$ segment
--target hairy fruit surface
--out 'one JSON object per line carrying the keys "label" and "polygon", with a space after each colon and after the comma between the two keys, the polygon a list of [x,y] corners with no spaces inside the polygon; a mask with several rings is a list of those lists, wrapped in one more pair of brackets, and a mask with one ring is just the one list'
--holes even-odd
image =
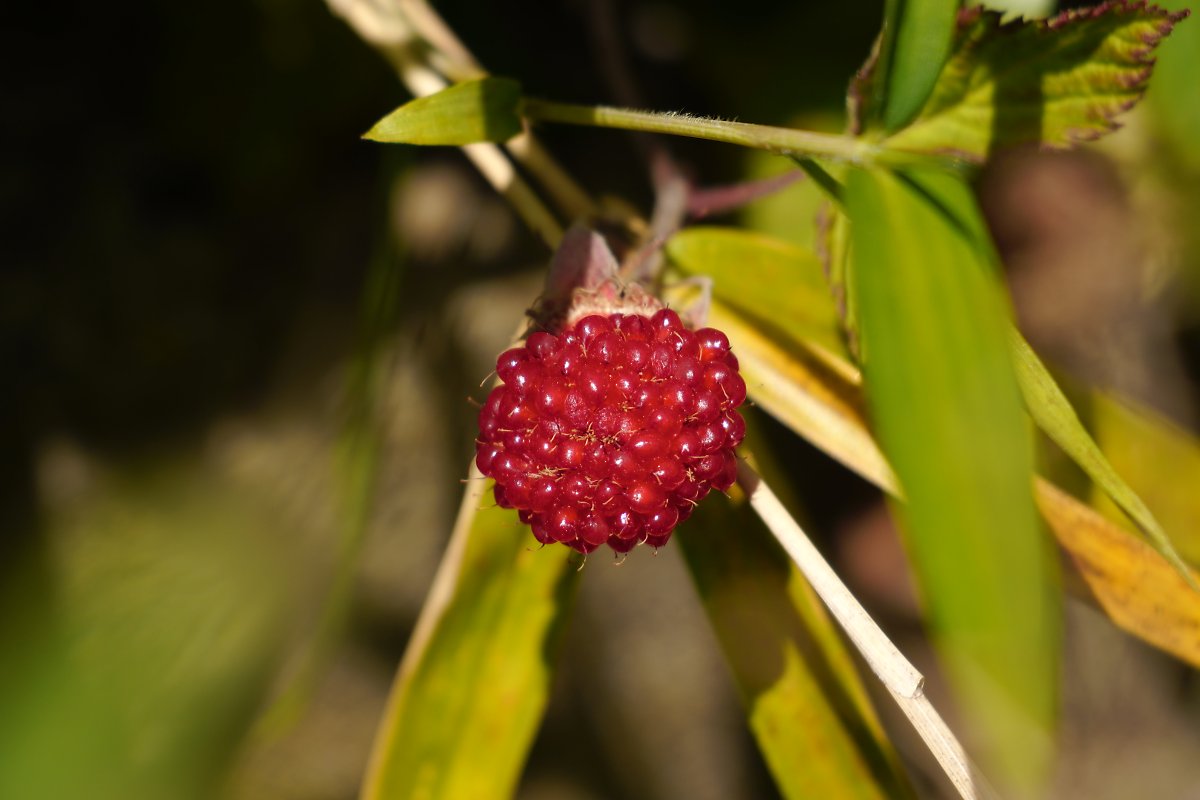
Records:
{"label": "hairy fruit surface", "polygon": [[726,336],[716,329],[687,330],[676,313],[663,308],[649,316],[619,313],[586,315],[557,334],[534,332],[522,346],[504,352],[496,363],[502,384],[493,390],[480,411],[476,463],[483,474],[495,479],[495,500],[499,506],[516,509],[541,543],[561,542],[585,554],[606,543],[616,552],[626,552],[641,542],[658,548],[711,489],[727,490],[737,477],[734,450],[745,436],[745,422],[736,410],[746,398],[746,387]]}

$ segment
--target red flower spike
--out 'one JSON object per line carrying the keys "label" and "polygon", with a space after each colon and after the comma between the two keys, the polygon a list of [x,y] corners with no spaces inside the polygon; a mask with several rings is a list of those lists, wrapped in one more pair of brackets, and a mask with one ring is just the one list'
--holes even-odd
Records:
{"label": "red flower spike", "polygon": [[491,392],[480,412],[476,462],[483,474],[495,479],[497,504],[515,509],[540,543],[559,542],[585,554],[604,544],[623,554],[642,542],[660,548],[709,490],[726,491],[736,476],[735,449],[745,435],[745,424],[737,410],[745,398],[745,389],[726,335],[712,328],[688,331],[674,310],[643,308],[644,313],[586,313],[557,333],[535,332],[523,346],[506,351],[497,359],[497,372],[504,384]]}

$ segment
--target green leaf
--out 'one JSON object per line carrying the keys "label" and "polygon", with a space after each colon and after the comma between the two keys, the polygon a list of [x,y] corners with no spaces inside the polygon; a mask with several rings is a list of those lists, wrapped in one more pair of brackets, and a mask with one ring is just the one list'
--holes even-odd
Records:
{"label": "green leaf", "polygon": [[[1039,505],[1058,541],[1083,575],[1082,594],[1093,600],[1117,627],[1200,667],[1200,640],[1195,637],[1195,620],[1200,614],[1200,596],[1178,577],[1179,573],[1164,559],[1125,530],[1105,520],[1096,521],[1088,507],[1040,478],[1037,482]],[[825,369],[789,340],[779,340],[715,301],[710,311],[710,322],[728,333],[754,404],[870,482],[898,497],[899,485],[867,427],[861,404],[859,381],[844,377],[854,369],[849,363],[836,370]],[[1110,402],[1111,414],[1099,403],[1092,409],[1097,435],[1108,456],[1171,529],[1183,533],[1178,543],[1186,558],[1200,552],[1200,506],[1192,489],[1200,479],[1200,444],[1160,421]],[[1069,587],[1080,595],[1081,584]],[[1138,588],[1144,582],[1151,592]]]}
{"label": "green leaf", "polygon": [[1113,119],[1139,101],[1153,68],[1152,50],[1187,12],[1172,13],[1143,3],[1109,2],[1093,8],[1069,11],[1049,20],[1001,22],[1001,14],[976,8],[966,20],[952,55],[927,102],[916,119],[884,141],[887,148],[912,153],[951,155],[979,163],[998,148],[1032,143],[1049,149],[1062,149],[1100,137],[1118,127]]}
{"label": "green leaf", "polygon": [[[713,295],[742,317],[755,320],[760,327],[774,326],[798,343],[812,347],[819,356],[844,359],[847,351],[838,331],[837,315],[820,263],[811,250],[761,234],[733,228],[697,226],[680,231],[667,242],[666,251],[673,263],[688,276],[705,276],[713,280]],[[769,307],[772,313],[765,317],[760,310]]]}
{"label": "green leaf", "polygon": [[959,0],[887,0],[881,47],[882,63],[885,67],[873,105],[881,111],[884,130],[889,133],[899,130],[918,113],[933,90],[952,45]]}
{"label": "green leaf", "polygon": [[[1200,666],[1200,640],[1195,635],[1196,619],[1200,617],[1200,596],[1179,578],[1179,572],[1129,532],[1097,516],[1087,506],[1040,478],[1037,482],[1039,507],[1059,542],[1082,575],[1082,581],[1068,587],[1096,603],[1115,625],[1194,665]],[[802,349],[771,331],[761,331],[717,301],[710,310],[710,322],[728,333],[754,404],[879,488],[899,496],[897,481],[867,427],[861,404],[859,381],[844,377],[855,369],[847,363],[839,369],[825,369]],[[1183,532],[1177,543],[1187,558],[1200,552],[1200,506],[1192,489],[1200,479],[1200,444],[1161,421],[1099,397],[1092,414],[1097,435],[1107,455],[1172,530]],[[769,315],[772,305],[760,310]]]}
{"label": "green leaf", "polygon": [[1187,568],[1161,526],[1143,501],[1120,476],[1084,427],[1064,394],[1040,360],[1020,334],[1013,329],[1011,339],[1017,377],[1028,409],[1036,424],[1077,463],[1092,480],[1120,507],[1147,537],[1160,554],[1190,580]]}
{"label": "green leaf", "polygon": [[[1200,138],[1200,81],[1195,80],[1200,71],[1200,24],[1193,23],[1176,30],[1157,55],[1154,80],[1147,93],[1147,99],[1157,124],[1155,134],[1163,136],[1170,144],[1170,157],[1185,162],[1192,171],[1200,171],[1200,149],[1194,145]],[[1186,3],[1179,0],[1168,0],[1162,4],[1170,9],[1186,12]]]}
{"label": "green leaf", "polygon": [[1051,751],[1050,732],[1055,714],[1059,615],[1054,598],[1054,561],[1041,533],[1030,487],[1034,464],[1031,438],[1012,365],[1007,337],[1008,320],[999,281],[973,233],[982,226],[968,186],[952,176],[935,172],[898,176],[887,172],[856,170],[846,182],[855,287],[865,359],[865,386],[877,433],[906,494],[908,504],[898,507],[935,643],[967,715],[981,733],[997,777],[1027,789],[1043,778]]}
{"label": "green leaf", "polygon": [[522,125],[518,110],[522,89],[517,82],[509,79],[489,77],[456,84],[434,94],[412,100],[381,119],[363,137],[380,142],[422,145],[462,145],[480,142],[503,142],[521,132]]}
{"label": "green leaf", "polygon": [[817,597],[745,501],[734,503],[718,496],[704,502],[678,538],[709,617],[733,673],[747,712],[747,720],[782,795],[790,800],[896,798],[913,796],[871,705],[850,656]]}
{"label": "green leaf", "polygon": [[578,575],[561,549],[541,549],[514,512],[487,505],[491,482],[474,477],[464,499],[458,526],[395,683],[377,736],[362,795],[367,800],[426,798],[476,800],[507,798],[514,792],[548,697],[552,673],[551,663]]}

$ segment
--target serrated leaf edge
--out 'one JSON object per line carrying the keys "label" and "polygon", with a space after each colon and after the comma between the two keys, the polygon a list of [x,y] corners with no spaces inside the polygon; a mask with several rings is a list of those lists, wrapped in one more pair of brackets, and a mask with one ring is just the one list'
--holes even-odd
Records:
{"label": "serrated leaf edge", "polygon": [[[1163,38],[1171,32],[1176,24],[1191,15],[1189,9],[1171,11],[1143,0],[1109,0],[1091,8],[1070,9],[1046,20],[1029,20],[1021,17],[1003,22],[1002,13],[977,5],[960,11],[958,27],[960,40],[948,64],[992,37],[1012,35],[1032,30],[1035,35],[1062,29],[1079,22],[1100,18],[1108,14],[1119,15],[1148,14],[1151,18],[1143,21],[1154,22],[1153,17],[1158,17],[1153,33],[1141,37],[1143,47],[1129,53],[1130,62],[1120,62],[1123,68],[1134,69],[1140,64],[1143,68],[1130,75],[1121,77],[1118,82],[1133,95],[1106,95],[1124,97],[1120,101],[1101,108],[1091,127],[1068,128],[1063,133],[1065,141],[1057,142],[1040,141],[1036,145],[1044,151],[1065,151],[1076,145],[1094,141],[1119,129],[1121,125],[1115,118],[1130,110],[1142,99],[1156,61],[1150,54]],[[927,152],[975,163],[983,162],[985,156],[974,152],[952,148],[937,148]],[[968,101],[963,101],[927,117],[924,110],[907,126],[891,135],[888,140],[895,139]],[[871,65],[869,58],[851,82],[851,95],[862,91],[860,83],[868,78]],[[848,105],[854,112],[859,109],[849,96]],[[977,33],[969,30],[975,25],[986,26]],[[1096,95],[1092,98],[1104,99],[1105,95]],[[857,118],[852,113],[852,128]]]}

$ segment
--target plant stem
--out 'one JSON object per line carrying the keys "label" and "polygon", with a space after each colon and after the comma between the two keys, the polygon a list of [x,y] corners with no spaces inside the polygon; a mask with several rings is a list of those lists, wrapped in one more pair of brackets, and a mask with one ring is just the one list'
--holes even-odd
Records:
{"label": "plant stem", "polygon": [[814,160],[806,158],[794,158],[795,162],[799,167],[822,191],[829,200],[836,205],[838,209],[844,212],[843,189],[841,184],[833,176]]}
{"label": "plant stem", "polygon": [[574,179],[550,154],[529,129],[505,143],[504,147],[521,166],[541,184],[547,194],[557,205],[560,211],[568,217],[568,222],[597,215],[600,210],[588,194]]}
{"label": "plant stem", "polygon": [[600,106],[587,106],[559,103],[526,97],[522,106],[522,114],[533,120],[677,135],[741,145],[791,156],[823,158],[859,164],[878,163],[882,151],[873,143],[850,137],[762,125],[691,116],[677,113],[651,112]]}
{"label": "plant stem", "polygon": [[887,637],[840,579],[762,478],[746,462],[740,462],[737,481],[747,494],[750,504],[796,564],[922,738],[964,800],[993,800],[997,796],[970,760],[954,735],[924,694],[924,678]]}
{"label": "plant stem", "polygon": [[[414,51],[414,30],[402,7],[375,3],[370,0],[325,0],[332,11],[342,17],[364,40],[377,48],[392,64],[401,80],[413,95],[419,97],[431,94],[447,87],[449,82]],[[504,196],[530,228],[537,233],[551,250],[555,250],[563,235],[563,227],[533,189],[518,173],[502,148],[491,143],[479,143],[462,147],[467,157],[500,194]],[[409,2],[408,11],[424,8],[432,16],[432,9],[422,2]],[[427,30],[435,18],[421,17]]]}

